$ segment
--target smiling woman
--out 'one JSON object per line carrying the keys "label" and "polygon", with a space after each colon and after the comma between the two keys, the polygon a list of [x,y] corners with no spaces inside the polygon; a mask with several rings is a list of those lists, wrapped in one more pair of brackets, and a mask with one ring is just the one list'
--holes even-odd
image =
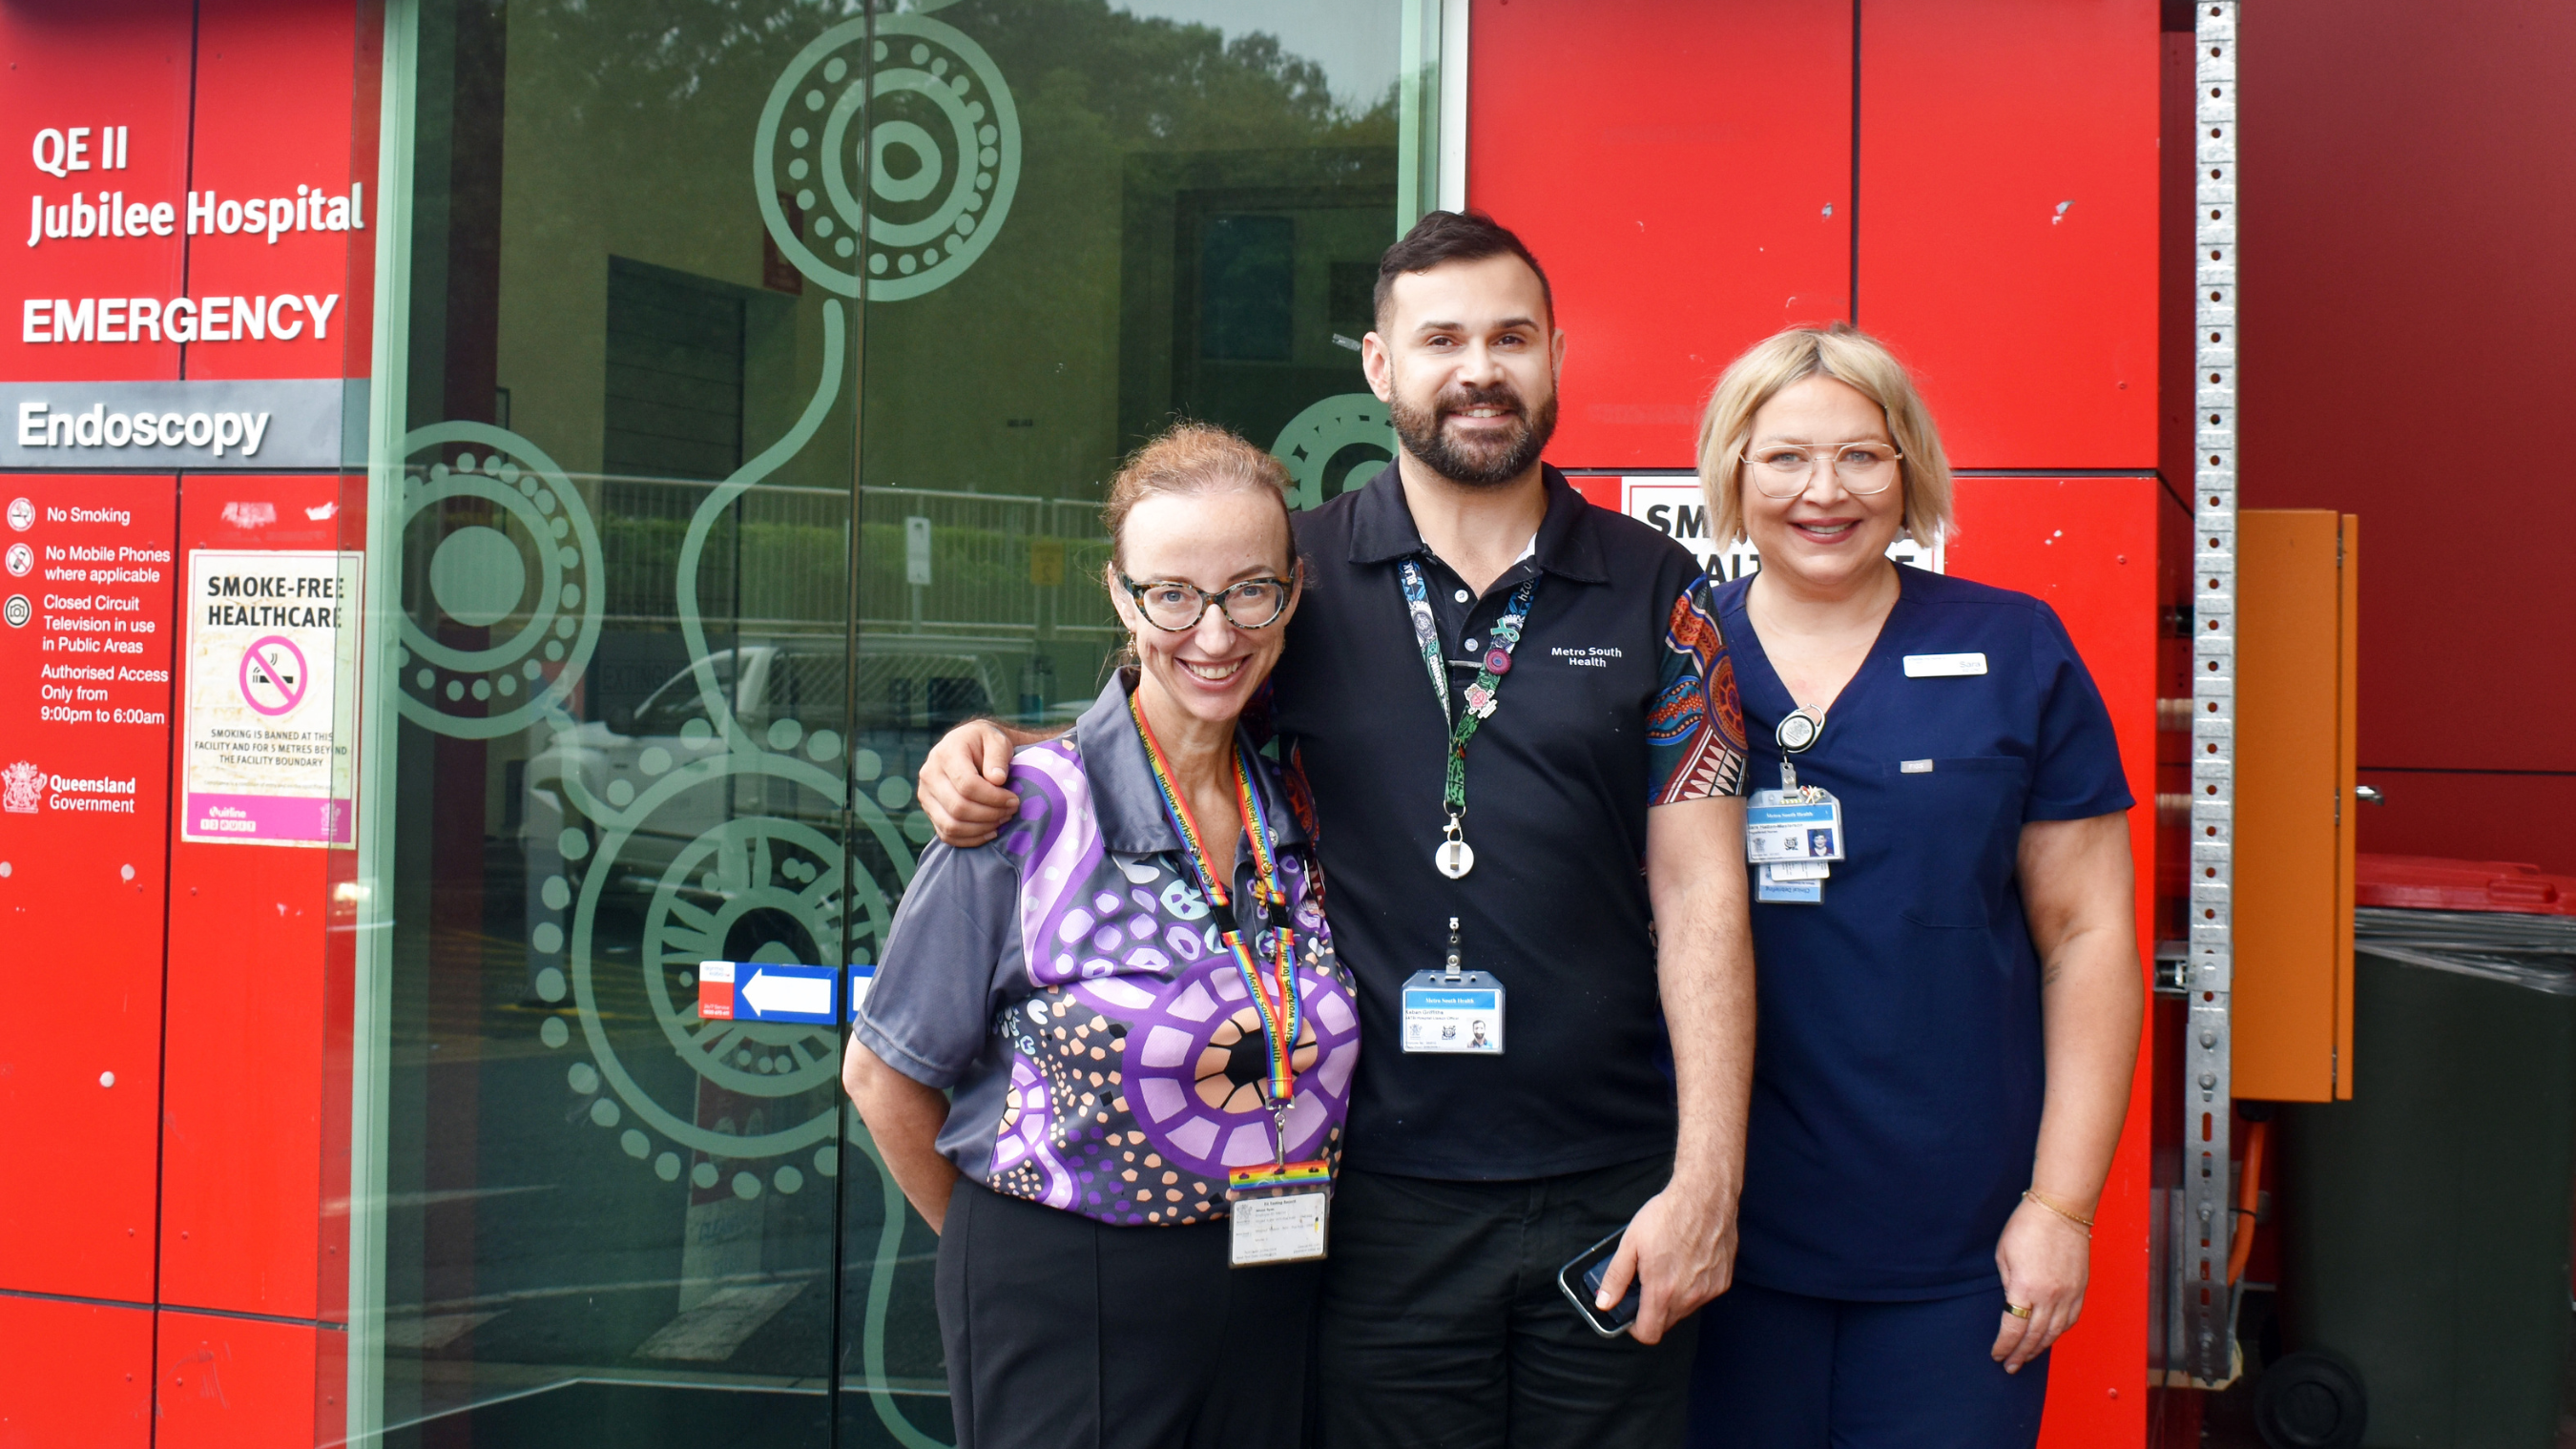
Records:
{"label": "smiling woman", "polygon": [[1804,850],[1759,855],[1752,927],[1761,1009],[1736,1288],[1703,1312],[1692,1443],[1773,1445],[1763,1426],[1810,1423],[1841,1445],[2030,1445],[2038,1434],[2050,1346],[2082,1313],[2090,1223],[2124,1114],[2142,1011],[2124,811],[2131,806],[2105,706],[2055,614],[2038,599],[1893,564],[1886,555],[1900,529],[1927,546],[1949,523],[1949,473],[1936,428],[1903,367],[1874,339],[1843,325],[1778,333],[1733,363],[1707,405],[1699,457],[1716,539],[1752,538],[1764,568],[1717,591],[1714,610],[1732,650],[1757,785],[1752,805],[1833,812]]}
{"label": "smiling woman", "polygon": [[1113,678],[1070,736],[1021,748],[1008,779],[1026,805],[997,838],[972,848],[931,847],[894,922],[873,988],[855,1014],[845,1079],[888,1167],[924,1220],[939,1226],[938,1308],[961,1444],[1053,1441],[1140,1445],[1194,1442],[1216,1424],[1230,1445],[1301,1444],[1306,1345],[1357,1038],[1356,1010],[1320,908],[1321,879],[1279,776],[1238,724],[1281,653],[1298,579],[1281,463],[1221,428],[1184,424],[1133,454],[1110,488],[1108,585],[1138,662]]}

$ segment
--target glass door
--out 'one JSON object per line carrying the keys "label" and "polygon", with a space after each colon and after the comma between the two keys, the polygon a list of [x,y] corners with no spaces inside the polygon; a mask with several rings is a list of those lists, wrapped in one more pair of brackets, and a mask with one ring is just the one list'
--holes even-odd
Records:
{"label": "glass door", "polygon": [[677,0],[645,12],[572,0],[419,0],[409,239],[401,482],[390,980],[383,1423],[395,1442],[426,1445],[947,1444],[952,1439],[929,1279],[936,1239],[902,1201],[839,1092],[840,1028],[792,1009],[842,967],[867,971],[929,833],[909,781],[938,733],[973,714],[1066,722],[1096,693],[1117,640],[1101,589],[1100,489],[1121,454],[1178,416],[1224,422],[1287,458],[1307,504],[1364,481],[1391,455],[1387,422],[1358,371],[1376,257],[1397,232],[1432,93],[1398,0],[1259,6],[1244,0],[971,0],[879,5]]}

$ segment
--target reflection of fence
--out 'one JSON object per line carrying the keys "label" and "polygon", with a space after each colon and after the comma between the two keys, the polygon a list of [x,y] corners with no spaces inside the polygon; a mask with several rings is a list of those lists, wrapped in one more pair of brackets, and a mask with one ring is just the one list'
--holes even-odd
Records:
{"label": "reflection of fence", "polygon": [[[858,615],[862,632],[961,640],[1105,639],[1116,634],[1114,616],[1096,582],[1108,554],[1096,504],[1013,495],[870,488],[861,491]],[[846,615],[850,495],[842,490],[759,485],[747,491],[712,529],[700,556],[698,590],[702,615],[747,626],[838,626]],[[595,487],[606,575],[604,601],[609,618],[640,624],[676,617],[675,570],[690,521],[716,483],[604,476],[582,481]],[[906,520],[930,520],[928,557],[908,545]]]}
{"label": "reflection of fence", "polygon": [[[951,638],[1109,638],[1117,632],[1113,613],[1097,581],[1108,555],[1097,504],[1019,496],[888,488],[862,489],[859,614],[862,635],[896,633]],[[906,519],[926,518],[931,522],[928,560],[907,549]]]}

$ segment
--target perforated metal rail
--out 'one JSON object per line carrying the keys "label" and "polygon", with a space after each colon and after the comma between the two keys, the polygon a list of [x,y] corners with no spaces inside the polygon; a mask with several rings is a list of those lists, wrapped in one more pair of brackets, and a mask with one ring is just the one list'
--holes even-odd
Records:
{"label": "perforated metal rail", "polygon": [[2232,1377],[2233,1313],[2226,1273],[2233,1220],[2229,1165],[2236,627],[2238,225],[2237,204],[2237,0],[2201,0],[2196,9],[2195,399],[2193,631],[2191,869],[2187,1031],[2183,1060],[2186,1112],[2176,1243],[2172,1324],[2180,1339],[2166,1358],[2201,1383],[2216,1384]]}

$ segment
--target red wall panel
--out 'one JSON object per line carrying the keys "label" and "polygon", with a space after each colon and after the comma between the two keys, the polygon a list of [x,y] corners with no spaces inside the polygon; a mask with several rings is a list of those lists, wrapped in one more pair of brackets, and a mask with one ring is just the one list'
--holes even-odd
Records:
{"label": "red wall panel", "polygon": [[158,1319],[155,1449],[242,1449],[338,1443],[345,1435],[346,1334],[335,1330],[226,1316],[165,1312]]}
{"label": "red wall panel", "polygon": [[9,522],[0,525],[0,596],[26,602],[27,619],[0,629],[0,938],[21,981],[21,1008],[0,1013],[0,1124],[24,1185],[0,1196],[0,1288],[139,1301],[151,1299],[168,797],[167,754],[174,591],[175,480],[169,477],[20,474],[0,477]]}
{"label": "red wall panel", "polygon": [[[199,297],[294,298],[280,316],[292,339],[246,337],[191,343],[186,372],[196,378],[339,377],[347,373],[348,322],[372,300],[352,284],[351,253],[372,254],[377,199],[371,153],[366,171],[356,170],[351,141],[358,79],[357,6],[301,0],[209,0],[200,11],[192,191],[224,203],[257,203],[264,213],[280,209],[309,223],[306,229],[201,232],[190,240],[189,291]],[[352,182],[361,183],[353,214],[364,230],[313,229],[312,206],[299,207],[299,188],[328,199],[352,199]]]}
{"label": "red wall panel", "polygon": [[1564,467],[1690,467],[1699,410],[1716,375],[1743,348],[1786,325],[1845,317],[1851,268],[1851,4],[1841,0],[1477,0],[1472,10],[1467,199],[1521,235],[1548,271],[1569,345],[1559,429],[1548,456]]}
{"label": "red wall panel", "polygon": [[150,1389],[153,1319],[150,1310],[0,1295],[0,1423],[0,1449],[144,1449],[153,1442]]}
{"label": "red wall panel", "polygon": [[[0,196],[0,226],[11,256],[10,285],[0,289],[0,380],[113,380],[170,378],[178,373],[179,348],[158,331],[141,342],[29,342],[26,300],[92,302],[90,331],[96,333],[96,298],[145,296],[159,302],[181,295],[194,7],[190,0],[112,0],[75,6],[0,6],[0,134],[8,137],[11,188]],[[66,231],[76,219],[73,197],[94,210],[104,191],[120,194],[118,230],[131,206],[167,204],[166,235],[146,228],[139,234],[42,237],[27,245],[35,205],[63,208]],[[73,127],[87,130],[79,163],[66,151],[59,175],[31,166],[42,131],[61,132],[67,149]],[[116,157],[102,157],[100,132],[109,127],[124,128]]]}
{"label": "red wall panel", "polygon": [[[2161,487],[2154,478],[1969,478],[1958,480],[1959,531],[1946,543],[1948,573],[2039,596],[2060,615],[2110,709],[2135,806],[2128,817],[2136,880],[2142,982],[2151,983],[2153,937],[2156,723],[2159,642],[2156,625]],[[2145,1442],[2148,1293],[2149,1123],[2157,1064],[2142,1046],[2124,1129],[2097,1217],[2083,1319],[2052,1349],[2048,1405],[2042,1443],[2055,1449]]]}
{"label": "red wall panel", "polygon": [[[2527,465],[2450,463],[2445,435],[2561,437],[2574,422],[2563,339],[2576,329],[2576,272],[2567,265],[2565,238],[2576,231],[2576,99],[2552,78],[2576,72],[2576,6],[2525,3],[2426,9],[2392,0],[2273,0],[2246,7],[2241,26],[2241,444],[2245,506],[2329,508],[2361,514],[2378,540],[2362,572],[2359,753],[2364,766],[2557,771],[2559,784],[2490,776],[2456,815],[2396,805],[2362,815],[2363,849],[2521,858],[2576,870],[2576,840],[2542,800],[2564,800],[2576,767],[2576,657],[2559,638],[2576,611],[2576,572],[2565,564],[2565,540],[2576,533],[2576,496],[2552,441]],[[2429,793],[2435,781],[2372,776],[2395,800]],[[2460,837],[2488,833],[2523,844],[2470,849]]]}
{"label": "red wall panel", "polygon": [[1867,0],[1861,11],[1858,321],[1904,356],[1932,404],[1953,462],[1970,468],[2153,468],[2156,462],[2159,5],[2153,0]]}
{"label": "red wall panel", "polygon": [[[335,875],[347,872],[346,851],[239,844],[181,842],[173,820],[168,984],[170,1018],[163,1158],[162,1299],[165,1303],[303,1318],[333,1315],[345,1295],[346,1145],[325,1128],[344,1112],[344,1068],[348,958],[344,932],[335,951],[327,915]],[[182,548],[336,548],[359,527],[336,475],[234,476],[191,475],[179,519]],[[177,686],[183,699],[187,685],[184,658]]]}

